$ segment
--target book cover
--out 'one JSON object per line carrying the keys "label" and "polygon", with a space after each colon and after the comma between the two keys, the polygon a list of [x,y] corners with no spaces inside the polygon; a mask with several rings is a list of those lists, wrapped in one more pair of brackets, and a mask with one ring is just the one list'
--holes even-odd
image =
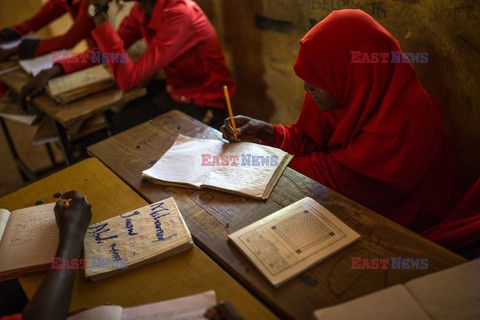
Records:
{"label": "book cover", "polygon": [[187,249],[193,246],[193,240],[182,216],[173,198],[169,198],[100,222],[89,226],[84,240],[84,256],[87,261],[85,273],[87,277],[94,281],[162,259]]}

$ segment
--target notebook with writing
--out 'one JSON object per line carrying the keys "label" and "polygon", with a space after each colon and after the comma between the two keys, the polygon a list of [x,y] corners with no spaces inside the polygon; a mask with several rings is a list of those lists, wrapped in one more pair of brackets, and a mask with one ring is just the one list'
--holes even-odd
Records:
{"label": "notebook with writing", "polygon": [[86,277],[94,281],[122,272],[139,267],[154,261],[160,260],[193,247],[193,240],[182,216],[173,198],[169,198],[100,222],[90,225],[87,230],[84,241],[84,255],[87,262],[85,273]]}
{"label": "notebook with writing", "polygon": [[58,245],[59,240],[58,235],[58,230],[53,209],[55,204],[51,203],[42,205],[15,210],[11,212],[4,209],[0,209],[0,280],[5,280],[32,273],[47,270],[50,266]]}
{"label": "notebook with writing", "polygon": [[209,188],[259,199],[267,199],[270,195],[292,157],[287,153],[279,149],[254,143],[245,142],[231,143],[213,139],[201,139],[188,137],[180,134],[172,147],[149,169],[142,172],[142,178],[157,184],[195,188]]}

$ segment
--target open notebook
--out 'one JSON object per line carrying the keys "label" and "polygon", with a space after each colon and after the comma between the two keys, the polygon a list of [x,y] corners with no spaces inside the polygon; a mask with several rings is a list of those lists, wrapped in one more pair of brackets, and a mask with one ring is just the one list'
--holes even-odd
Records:
{"label": "open notebook", "polygon": [[197,188],[210,188],[235,194],[247,196],[259,199],[267,199],[293,156],[279,149],[254,143],[243,142],[237,143],[228,143],[213,139],[199,139],[189,137],[179,134],[174,144],[150,169],[143,171],[143,179],[159,184]]}
{"label": "open notebook", "polygon": [[85,258],[87,261],[85,275],[92,280],[98,280],[114,274],[129,270],[170,256],[187,249],[193,246],[193,240],[182,216],[173,198],[169,198],[100,222],[89,226],[84,241]]}
{"label": "open notebook", "polygon": [[51,203],[42,205],[20,209],[10,212],[4,209],[0,209],[0,280],[14,278],[23,275],[48,269],[52,263],[52,258],[55,254],[59,241],[58,234],[58,230],[53,209],[55,204]]}
{"label": "open notebook", "polygon": [[163,320],[204,320],[203,314],[210,308],[216,305],[215,291],[208,291],[203,293],[175,299],[133,307],[125,308],[114,305],[106,305],[93,308],[74,315],[67,318],[67,320]]}
{"label": "open notebook", "polygon": [[349,245],[360,239],[360,235],[350,228],[325,208],[312,199],[306,197],[252,224],[229,235],[230,239],[264,275],[270,281],[273,286],[278,287],[297,275]]}
{"label": "open notebook", "polygon": [[480,257],[461,265],[412,280],[402,285],[396,285],[356,299],[331,307],[318,310],[314,312],[314,318],[324,320],[336,319],[355,320],[365,319],[378,320],[388,319],[451,320],[480,319]]}

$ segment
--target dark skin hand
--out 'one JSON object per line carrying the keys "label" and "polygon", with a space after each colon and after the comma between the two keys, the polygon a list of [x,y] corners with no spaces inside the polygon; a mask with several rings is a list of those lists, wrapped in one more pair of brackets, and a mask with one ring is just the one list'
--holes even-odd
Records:
{"label": "dark skin hand", "polygon": [[6,61],[7,60],[13,56],[18,54],[19,48],[17,47],[9,49],[0,49],[0,62]]}
{"label": "dark skin hand", "polygon": [[[140,0],[136,2],[138,2],[140,6],[147,16],[151,16],[152,13],[156,3],[156,0]],[[93,18],[95,25],[98,26],[107,21],[108,17],[107,13],[102,12]],[[90,0],[89,3],[95,5],[105,5],[109,4],[112,0]],[[134,0],[123,0],[126,2],[131,2]]]}
{"label": "dark skin hand", "polygon": [[[93,18],[93,19],[96,26],[98,26],[100,25],[108,20],[108,16],[107,13],[103,12],[102,12]],[[90,0],[89,3],[93,5],[107,5],[113,0]]]}
{"label": "dark skin hand", "polygon": [[209,309],[205,312],[204,317],[211,320],[245,320],[229,302],[223,302]]}
{"label": "dark skin hand", "polygon": [[36,96],[40,94],[44,89],[48,81],[52,78],[57,77],[64,74],[62,67],[57,64],[49,69],[43,70],[23,86],[20,95],[20,103],[23,111],[26,112],[26,108],[27,102],[32,100]]}
{"label": "dark skin hand", "polygon": [[275,131],[273,125],[264,121],[259,120],[251,118],[241,115],[233,117],[235,124],[237,128],[237,139],[235,139],[234,130],[232,126],[230,118],[224,119],[224,125],[220,129],[222,133],[224,138],[232,142],[249,141],[254,141],[261,140],[270,145],[274,144],[275,140]]}
{"label": "dark skin hand", "polygon": [[[47,274],[41,285],[22,313],[22,320],[31,320],[35,319],[40,320],[63,320],[67,318],[76,270],[74,269],[50,269]],[[71,259],[79,257],[82,249],[84,236],[91,219],[91,205],[86,201],[85,197],[76,191],[70,191],[62,195],[62,199],[57,202],[54,210],[57,224],[59,231],[59,245],[55,256],[64,259]],[[65,199],[71,199],[69,203],[69,207],[65,208]]]}

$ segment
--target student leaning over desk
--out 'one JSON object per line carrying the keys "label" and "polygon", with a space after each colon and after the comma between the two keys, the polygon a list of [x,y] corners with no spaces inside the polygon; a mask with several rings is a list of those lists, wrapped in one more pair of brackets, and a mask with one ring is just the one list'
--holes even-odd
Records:
{"label": "student leaning over desk", "polygon": [[[401,51],[398,40],[369,15],[359,10],[340,10],[333,12],[309,31],[302,39],[299,52],[293,67],[295,72],[305,83],[306,94],[302,110],[297,123],[293,125],[274,125],[261,121],[241,116],[234,118],[238,128],[240,140],[260,139],[269,144],[295,155],[290,167],[406,227],[419,231],[432,227],[444,219],[459,199],[459,187],[457,163],[444,126],[439,106],[435,98],[423,89],[411,64],[407,63],[352,63],[352,51],[373,54]],[[222,131],[229,140],[235,140],[230,122],[226,120]]]}
{"label": "student leaning over desk", "polygon": [[[68,31],[62,35],[50,38],[40,39],[25,39],[21,41],[19,45],[10,49],[0,49],[0,62],[7,60],[12,56],[19,55],[19,59],[28,59],[57,50],[72,48],[84,38],[90,47],[94,45],[94,40],[89,36],[90,31],[94,29],[95,25],[88,16],[87,9],[89,2],[88,0],[48,0],[36,14],[27,20],[11,27],[0,30],[0,43],[16,40],[32,31],[36,31],[68,12],[74,20],[74,23]],[[0,83],[0,96],[1,96],[9,89]]]}
{"label": "student leaning over desk", "polygon": [[94,46],[94,40],[89,34],[95,27],[93,21],[88,17],[87,8],[89,4],[89,0],[48,0],[34,16],[27,20],[11,27],[0,30],[0,43],[18,39],[32,31],[36,31],[68,12],[74,20],[74,22],[70,29],[62,35],[50,38],[40,39],[26,39],[22,40],[19,46],[11,49],[5,50],[0,49],[0,62],[6,60],[12,56],[18,54],[21,59],[27,59],[53,51],[63,49],[68,49],[72,48],[83,39],[86,39],[89,46]]}
{"label": "student leaning over desk", "polygon": [[[165,87],[151,85],[149,94],[158,114],[174,109],[179,109],[200,120],[204,119],[209,109],[213,115],[213,121],[220,125],[225,115],[225,101],[221,85],[228,85],[231,94],[234,90],[233,82],[226,67],[222,51],[214,29],[206,16],[197,4],[191,0],[146,0],[138,1],[129,14],[122,22],[117,33],[107,19],[107,11],[109,0],[90,0],[90,12],[97,28],[91,33],[97,44],[99,50],[107,55],[124,54],[133,43],[142,38],[147,41],[147,50],[137,61],[118,59],[108,63],[118,85],[122,90],[128,90],[147,81],[163,68],[166,74]],[[50,75],[56,75],[73,72],[91,65],[93,60],[91,50],[79,56],[64,60],[55,66],[56,71]],[[33,84],[28,84],[22,94],[22,99],[38,93],[37,85],[33,79]],[[159,101],[153,97],[163,89],[167,91],[169,99]],[[39,82],[45,83],[45,79]],[[137,112],[134,116],[140,116]]]}

